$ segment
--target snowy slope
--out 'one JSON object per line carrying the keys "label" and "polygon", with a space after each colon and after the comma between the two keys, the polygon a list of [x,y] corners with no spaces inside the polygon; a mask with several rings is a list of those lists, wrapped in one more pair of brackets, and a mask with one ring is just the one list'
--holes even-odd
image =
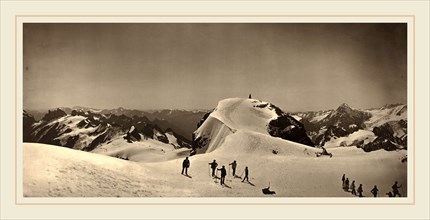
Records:
{"label": "snowy slope", "polygon": [[201,148],[197,149],[197,153],[209,153],[213,151],[223,144],[223,143],[225,139],[228,135],[233,134],[233,129],[224,124],[223,122],[214,117],[208,117],[204,123],[198,129],[195,133],[196,134],[196,138],[204,138],[204,142],[208,142],[209,143],[205,143],[203,148]]}
{"label": "snowy slope", "polygon": [[371,118],[367,121],[365,123],[368,128],[372,128],[375,127],[380,126],[388,122],[394,121],[405,120],[407,119],[407,109],[406,105],[396,105],[392,106],[385,106],[379,109],[364,110],[367,112],[371,114]]}
{"label": "snowy slope", "polygon": [[209,141],[204,148],[196,150],[198,153],[211,152],[222,145],[227,136],[232,134],[238,130],[241,130],[247,132],[255,132],[268,135],[267,126],[269,122],[277,117],[276,113],[268,108],[255,108],[254,106],[261,104],[268,104],[257,100],[234,98],[226,99],[219,102],[217,107],[209,116],[206,120],[195,132],[195,138],[205,138]]}
{"label": "snowy slope", "polygon": [[232,99],[225,99],[219,102],[216,110],[208,117],[213,117],[217,119],[223,123],[230,128],[235,130],[252,131],[264,134],[268,134],[267,129],[267,125],[272,119],[276,119],[278,116],[273,108],[268,107],[256,108],[257,106],[261,106],[268,105],[268,103],[253,99],[230,98]]}
{"label": "snowy slope", "polygon": [[325,148],[330,148],[342,146],[351,146],[358,142],[363,141],[364,144],[367,144],[371,142],[376,138],[375,134],[371,131],[367,130],[359,130],[345,137],[333,138],[329,139],[331,140],[327,142],[324,145]]}
{"label": "snowy slope", "polygon": [[120,137],[102,145],[91,152],[114,157],[126,159],[131,161],[140,162],[157,162],[170,160],[184,157],[190,155],[190,149],[185,148],[177,149],[173,146],[153,139],[144,139],[143,137],[141,141],[139,141],[128,143],[124,138]]}
{"label": "snowy slope", "polygon": [[313,123],[317,123],[321,121],[322,119],[326,118],[329,114],[333,112],[335,110],[321,110],[323,111],[311,112],[304,112],[296,113],[296,114],[292,116],[296,116],[301,118],[299,119],[305,118],[311,122]]}
{"label": "snowy slope", "polygon": [[[276,192],[275,197],[352,197],[351,193],[344,192],[341,188],[341,179],[342,174],[364,185],[364,196],[370,196],[370,188],[377,183],[381,196],[391,190],[390,187],[396,179],[403,186],[402,193],[406,196],[407,183],[406,179],[406,164],[400,161],[406,151],[390,152],[381,150],[368,153],[356,148],[343,148],[329,149],[336,156],[332,158],[311,156],[313,152],[299,152],[303,149],[311,149],[295,143],[285,142],[259,134],[248,140],[246,132],[239,132],[230,136],[223,147],[211,153],[197,155],[190,158],[191,166],[188,173],[190,177],[180,175],[183,158],[163,162],[151,163],[138,163],[97,154],[42,144],[23,144],[23,192],[26,197],[177,197],[267,197],[260,192],[270,181],[271,189]],[[234,160],[238,161],[237,175],[240,176],[245,166],[249,166],[249,183],[242,183],[240,178],[232,176],[229,169],[226,181],[226,187],[222,187],[210,177],[208,163],[214,159],[218,160],[219,165],[226,165]],[[276,155],[262,150],[258,146],[263,144],[278,145],[290,145],[290,147]],[[242,149],[230,151],[234,146],[242,146]],[[261,156],[254,156],[258,152]]]}
{"label": "snowy slope", "polygon": [[[228,136],[233,134],[239,131],[254,135],[264,135],[273,138],[269,133],[269,129],[275,130],[276,129],[281,130],[279,131],[273,132],[279,135],[295,130],[299,130],[303,128],[297,127],[300,123],[293,118],[286,115],[270,103],[254,99],[229,98],[220,101],[215,109],[209,115],[203,123],[194,133],[194,139],[201,147],[196,149],[196,153],[208,153],[213,151],[221,146]],[[277,126],[269,124],[274,120],[279,118],[282,116],[285,120],[277,123]],[[302,134],[306,136],[304,129]],[[290,123],[297,123],[295,125]],[[283,127],[276,127],[278,126],[285,126]]]}

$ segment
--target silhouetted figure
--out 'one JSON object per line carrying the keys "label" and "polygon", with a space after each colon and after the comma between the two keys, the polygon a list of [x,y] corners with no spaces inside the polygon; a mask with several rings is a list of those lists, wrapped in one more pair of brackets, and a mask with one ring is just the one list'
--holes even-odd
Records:
{"label": "silhouetted figure", "polygon": [[220,184],[223,185],[224,185],[225,179],[225,177],[227,174],[225,167],[226,166],[222,166],[222,168],[216,170],[220,170],[221,172],[221,177]]}
{"label": "silhouetted figure", "polygon": [[392,187],[393,191],[393,197],[396,197],[397,194],[400,198],[401,196],[401,194],[400,194],[398,189],[401,188],[401,184],[400,186],[397,185],[398,183],[396,180],[395,183]]}
{"label": "silhouetted figure", "polygon": [[356,195],[355,182],[355,180],[353,180],[351,184],[351,193],[354,195]]}
{"label": "silhouetted figure", "polygon": [[250,93],[249,95],[249,99],[251,99],[252,98]]}
{"label": "silhouetted figure", "polygon": [[376,185],[375,185],[373,189],[372,188],[371,193],[375,196],[373,197],[377,197],[378,191],[379,191]]}
{"label": "silhouetted figure", "polygon": [[344,189],[345,183],[345,174],[343,174],[342,179],[342,186]]}
{"label": "silhouetted figure", "polygon": [[182,165],[182,172],[181,172],[183,175],[185,170],[185,175],[189,175],[187,173],[187,171],[190,166],[190,162],[188,158],[189,157],[186,157],[183,162]]}
{"label": "silhouetted figure", "polygon": [[275,194],[275,191],[270,191],[270,183],[269,181],[269,186],[267,188],[263,188],[262,191],[263,194]]}
{"label": "silhouetted figure", "polygon": [[215,171],[218,165],[216,162],[216,160],[213,160],[213,162],[208,164],[210,165],[210,166],[212,170],[212,176],[215,176]]}
{"label": "silhouetted figure", "polygon": [[245,175],[242,181],[243,183],[245,180],[246,179],[249,183],[248,174],[249,174],[248,167],[246,167],[244,171]]}
{"label": "silhouetted figure", "polygon": [[345,183],[344,190],[348,192],[349,190],[349,180],[350,179],[346,178]]}
{"label": "silhouetted figure", "polygon": [[232,175],[235,176],[235,173],[237,165],[236,161],[234,161],[228,165],[231,165],[232,169]]}
{"label": "silhouetted figure", "polygon": [[362,192],[363,194],[362,184],[360,184],[357,190],[358,194],[359,192],[359,197],[363,197]]}

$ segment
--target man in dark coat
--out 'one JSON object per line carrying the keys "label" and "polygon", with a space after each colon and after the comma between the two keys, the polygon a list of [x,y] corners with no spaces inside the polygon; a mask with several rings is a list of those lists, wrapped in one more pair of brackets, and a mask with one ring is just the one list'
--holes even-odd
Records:
{"label": "man in dark coat", "polygon": [[398,189],[402,187],[397,185],[398,183],[396,180],[395,183],[392,187],[393,191],[393,197],[396,197],[397,194],[400,198],[401,196],[401,194],[400,194]]}
{"label": "man in dark coat", "polygon": [[360,184],[357,190],[357,191],[359,195],[359,197],[363,197],[362,192],[363,194],[362,184]]}
{"label": "man in dark coat", "polygon": [[209,163],[210,166],[212,170],[212,175],[214,178],[215,174],[215,171],[218,165],[216,162],[215,158],[212,163]]}
{"label": "man in dark coat", "polygon": [[349,183],[349,178],[346,178],[345,183],[344,190],[348,192],[349,190],[349,186],[350,188]]}
{"label": "man in dark coat", "polygon": [[375,196],[373,197],[377,197],[378,191],[379,191],[376,185],[375,185],[373,189],[372,188],[371,193]]}
{"label": "man in dark coat", "polygon": [[244,171],[245,175],[242,181],[243,183],[245,180],[245,179],[249,182],[248,178],[249,170],[248,172],[248,167],[246,167]]}
{"label": "man in dark coat", "polygon": [[222,168],[216,170],[220,170],[221,172],[221,177],[220,184],[223,185],[224,185],[225,179],[225,177],[227,174],[225,167],[226,166],[222,166]]}
{"label": "man in dark coat", "polygon": [[351,189],[351,193],[354,195],[356,195],[355,182],[355,180],[353,180],[350,187]]}
{"label": "man in dark coat", "polygon": [[233,162],[228,165],[231,165],[232,167],[232,175],[235,176],[235,173],[237,165],[236,161],[233,161]]}
{"label": "man in dark coat", "polygon": [[345,174],[343,174],[342,179],[342,188],[345,188],[345,181],[346,177],[345,179]]}
{"label": "man in dark coat", "polygon": [[186,157],[183,162],[182,165],[182,172],[181,172],[183,175],[185,170],[185,175],[189,175],[187,173],[187,171],[190,166],[190,162],[188,158],[189,157]]}

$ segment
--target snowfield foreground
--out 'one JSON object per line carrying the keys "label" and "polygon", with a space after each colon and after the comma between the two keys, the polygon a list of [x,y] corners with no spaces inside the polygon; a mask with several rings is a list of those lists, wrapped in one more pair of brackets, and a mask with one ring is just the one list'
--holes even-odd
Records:
{"label": "snowfield foreground", "polygon": [[[374,152],[366,153],[356,148],[338,148],[331,151],[335,156],[331,158],[327,157],[315,157],[309,149],[305,152],[295,143],[288,142],[284,144],[299,147],[295,152],[283,151],[275,155],[269,152],[258,158],[248,155],[256,150],[255,145],[249,146],[245,155],[237,151],[225,155],[222,149],[209,154],[202,154],[190,157],[191,165],[188,173],[191,177],[181,175],[181,166],[183,158],[163,162],[151,163],[142,163],[124,160],[102,155],[49,145],[25,143],[23,147],[23,161],[24,166],[23,187],[25,197],[181,197],[255,197],[266,196],[260,191],[270,183],[271,190],[277,193],[271,196],[285,197],[347,197],[352,195],[341,190],[341,177],[343,173],[352,180],[356,180],[357,185],[362,183],[364,187],[364,196],[370,196],[371,187],[376,184],[380,190],[380,196],[391,190],[391,186],[396,179],[404,187],[402,196],[406,196],[407,183],[406,164],[401,162],[401,158],[405,155],[405,151],[391,152],[381,150]],[[209,174],[208,163],[214,159],[221,165],[226,165],[234,160],[238,162],[237,176],[241,174],[245,165],[249,167],[250,173],[250,183],[242,183],[241,179],[232,177],[230,172],[226,179],[226,187],[222,187]],[[241,144],[232,138],[227,141],[225,146]],[[265,144],[267,140],[263,140],[255,144]],[[242,132],[234,135],[247,135]]]}
{"label": "snowfield foreground", "polygon": [[[355,197],[351,193],[343,191],[341,178],[344,173],[351,183],[355,179],[356,188],[363,183],[364,196],[368,197],[372,196],[370,192],[374,185],[378,186],[380,197],[385,197],[396,180],[402,185],[400,192],[403,196],[407,196],[407,163],[401,160],[408,154],[406,150],[391,151],[379,150],[367,153],[357,147],[333,147],[328,150],[334,157],[325,156],[315,157],[320,149],[271,136],[268,131],[268,123],[279,116],[275,107],[269,103],[253,99],[223,99],[196,131],[194,135],[202,140],[203,146],[197,150],[197,154],[190,157],[191,166],[188,172],[189,176],[181,175],[182,162],[191,150],[184,148],[177,149],[171,145],[165,144],[152,140],[143,140],[129,143],[123,138],[115,139],[97,148],[91,153],[50,145],[30,143],[23,143],[23,189],[25,197],[269,197]],[[216,159],[219,169],[224,165],[228,171],[224,187],[220,185],[219,179],[211,177],[209,163]],[[242,182],[240,178],[246,165],[249,169],[249,182]],[[235,178],[229,165],[235,159],[238,165]],[[270,189],[276,194],[268,195],[262,193],[262,189],[270,184]],[[291,125],[284,129],[297,129]]]}

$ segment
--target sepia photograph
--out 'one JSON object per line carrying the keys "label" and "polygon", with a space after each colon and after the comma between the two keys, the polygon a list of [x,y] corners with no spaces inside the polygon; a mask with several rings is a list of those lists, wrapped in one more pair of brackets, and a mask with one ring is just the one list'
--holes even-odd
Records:
{"label": "sepia photograph", "polygon": [[358,201],[363,197],[373,198],[408,197],[408,119],[408,55],[408,23],[180,23],[23,23],[23,61],[22,162],[23,198],[55,197],[109,197],[144,198],[163,197],[230,198],[316,198],[347,198]]}

